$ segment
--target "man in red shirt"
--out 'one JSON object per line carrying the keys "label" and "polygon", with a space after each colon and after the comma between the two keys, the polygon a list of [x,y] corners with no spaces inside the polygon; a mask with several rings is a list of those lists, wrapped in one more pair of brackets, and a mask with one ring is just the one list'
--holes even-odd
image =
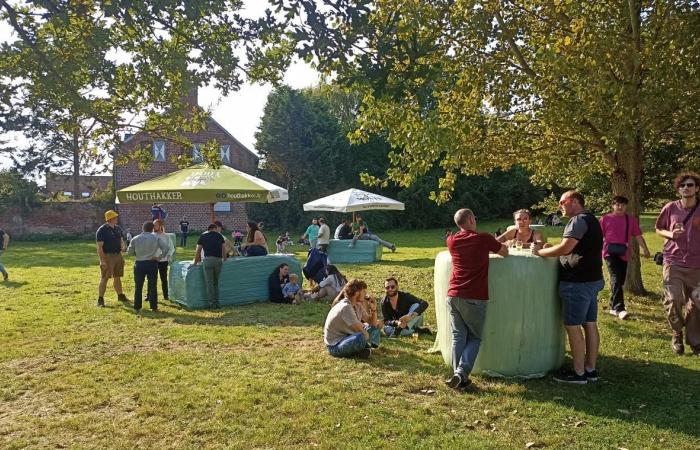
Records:
{"label": "man in red shirt", "polygon": [[449,283],[447,303],[451,318],[452,338],[452,353],[453,375],[445,381],[450,388],[463,389],[471,384],[469,377],[478,354],[485,319],[488,296],[488,283],[489,253],[496,253],[502,256],[508,256],[507,247],[498,242],[490,233],[476,233],[476,218],[472,210],[464,208],[455,213],[454,220],[460,231],[447,237],[447,245],[451,255],[453,267]]}

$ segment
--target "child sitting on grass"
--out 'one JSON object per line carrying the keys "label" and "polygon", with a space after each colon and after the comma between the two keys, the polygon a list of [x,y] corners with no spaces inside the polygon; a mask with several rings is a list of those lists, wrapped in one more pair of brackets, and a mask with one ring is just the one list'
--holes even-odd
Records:
{"label": "child sitting on grass", "polygon": [[298,283],[298,276],[293,273],[289,275],[289,282],[284,285],[283,290],[283,294],[285,299],[287,303],[299,304],[301,300],[301,291],[300,287]]}

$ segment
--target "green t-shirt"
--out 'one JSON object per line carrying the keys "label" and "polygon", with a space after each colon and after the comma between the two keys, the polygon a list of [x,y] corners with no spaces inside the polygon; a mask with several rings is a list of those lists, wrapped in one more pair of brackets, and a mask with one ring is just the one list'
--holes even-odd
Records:
{"label": "green t-shirt", "polygon": [[[357,222],[353,222],[352,225],[352,230],[355,235],[359,230],[360,228],[360,224]],[[366,221],[363,221],[363,225],[367,231],[369,229],[368,225]]]}
{"label": "green t-shirt", "polygon": [[310,241],[317,240],[318,236],[319,229],[319,225],[314,224],[310,224],[307,228],[305,234],[307,234],[308,238]]}

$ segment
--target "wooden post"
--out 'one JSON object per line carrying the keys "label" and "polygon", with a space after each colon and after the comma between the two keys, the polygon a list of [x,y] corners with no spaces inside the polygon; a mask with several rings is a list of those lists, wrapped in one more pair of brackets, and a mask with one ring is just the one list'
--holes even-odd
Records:
{"label": "wooden post", "polygon": [[214,203],[210,203],[210,216],[211,220],[210,223],[214,223],[216,221],[216,217],[214,207]]}

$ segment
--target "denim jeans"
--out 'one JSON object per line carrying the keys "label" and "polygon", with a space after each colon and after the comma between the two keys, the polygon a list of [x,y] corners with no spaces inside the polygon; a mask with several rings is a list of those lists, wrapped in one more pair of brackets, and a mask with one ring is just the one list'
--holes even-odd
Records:
{"label": "denim jeans", "polygon": [[336,344],[327,346],[330,355],[336,357],[351,357],[367,346],[367,341],[362,332],[357,332],[344,338]]}
{"label": "denim jeans", "polygon": [[380,342],[380,330],[377,328],[373,326],[366,324],[365,323],[364,329],[368,332],[370,339],[369,338],[369,343],[375,348],[379,346]]}
{"label": "denim jeans", "polygon": [[587,322],[597,322],[597,293],[604,288],[604,280],[598,280],[587,282],[570,282],[560,281],[559,286],[559,295],[562,302],[562,313],[565,326],[573,326],[582,325]]}
{"label": "denim jeans", "polygon": [[186,247],[187,239],[187,233],[182,232],[181,235],[180,240],[180,244],[182,248]]}
{"label": "denim jeans", "polygon": [[146,260],[144,261],[135,261],[134,266],[134,280],[135,284],[134,305],[134,310],[140,310],[142,307],[142,294],[144,281],[147,281],[147,299],[152,310],[157,310],[157,285],[158,261]]}
{"label": "denim jeans", "polygon": [[202,262],[205,284],[209,305],[211,307],[219,307],[219,278],[222,266],[222,258],[214,257],[205,257]]}
{"label": "denim jeans", "polygon": [[381,245],[390,249],[394,248],[394,244],[384,240],[380,238],[376,235],[371,233],[364,233],[358,237],[353,237],[352,242],[349,246],[354,247],[357,240],[373,240],[377,242]]}
{"label": "denim jeans", "polygon": [[609,255],[605,258],[609,273],[611,288],[611,309],[617,312],[624,311],[625,309],[623,288],[626,276],[628,263],[618,256]]}
{"label": "denim jeans", "polygon": [[[4,275],[8,274],[7,273],[5,267],[0,262],[0,273],[2,273]],[[0,257],[3,254],[4,250],[0,250]]]}
{"label": "denim jeans", "polygon": [[[400,330],[400,336],[408,336],[412,335],[416,328],[421,327],[423,324],[424,319],[422,315],[419,315],[414,318],[408,321],[406,328]],[[383,328],[386,336],[392,336],[396,328],[396,327],[387,325]],[[409,314],[414,312],[420,307],[420,303],[414,303],[409,309]]]}
{"label": "denim jeans", "polygon": [[479,351],[487,309],[487,302],[482,300],[475,300],[456,297],[447,297],[448,310],[450,314],[452,334],[452,358],[453,370],[464,378],[468,377],[472,370]]}

